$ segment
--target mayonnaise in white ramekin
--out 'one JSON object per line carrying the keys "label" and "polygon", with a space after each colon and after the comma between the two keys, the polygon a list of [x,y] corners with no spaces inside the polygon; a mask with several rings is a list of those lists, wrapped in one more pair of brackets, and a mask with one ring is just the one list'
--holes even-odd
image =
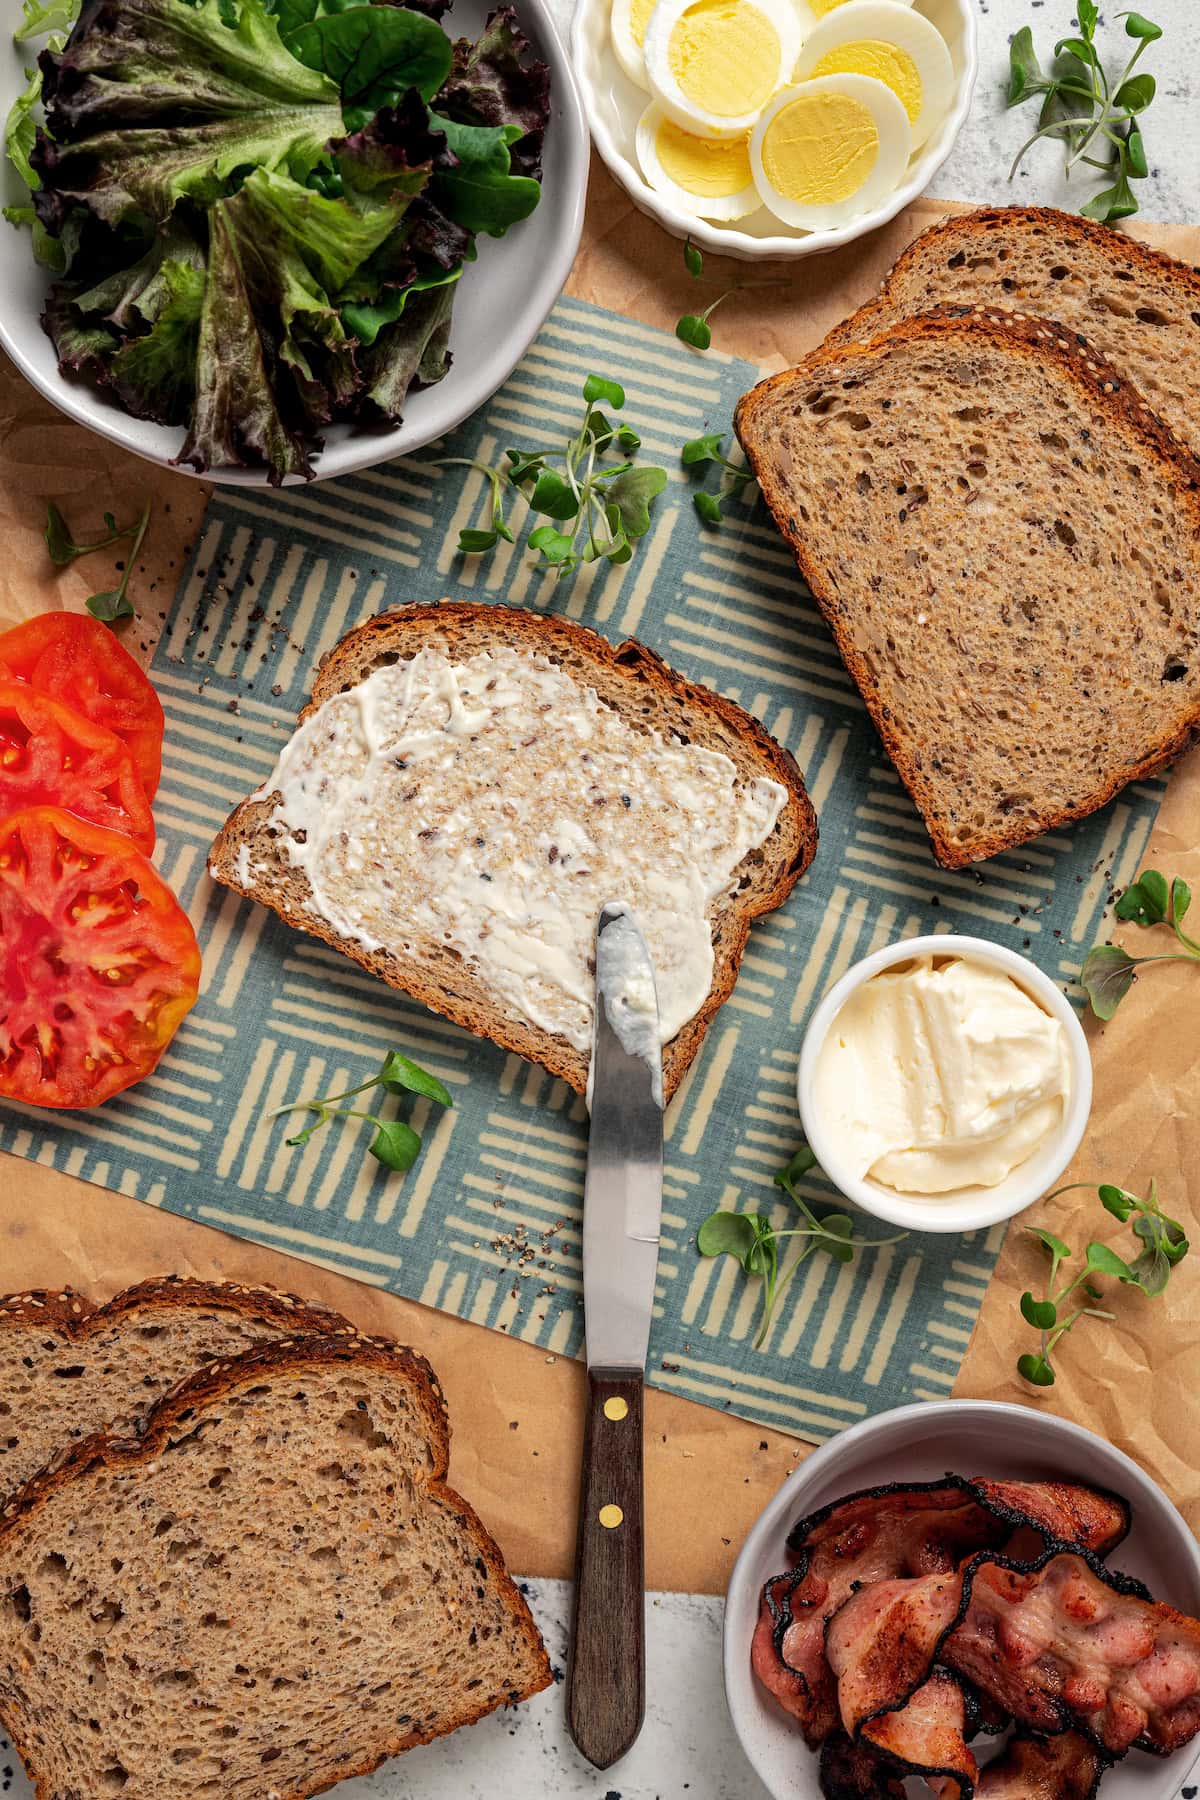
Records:
{"label": "mayonnaise in white ramekin", "polygon": [[857,1179],[868,1178],[899,1193],[931,1196],[968,1187],[995,1187],[1060,1129],[1071,1090],[1071,1064],[1064,1027],[1004,970],[971,958],[928,953],[874,975],[851,992],[827,1032],[816,1061],[812,1096],[828,1130],[836,1134],[847,1166]]}

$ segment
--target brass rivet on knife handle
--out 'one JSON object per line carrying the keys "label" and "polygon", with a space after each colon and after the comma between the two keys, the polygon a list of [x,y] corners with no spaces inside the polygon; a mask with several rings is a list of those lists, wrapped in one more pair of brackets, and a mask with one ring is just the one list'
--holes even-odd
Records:
{"label": "brass rivet on knife handle", "polygon": [[571,1733],[581,1752],[598,1768],[607,1768],[629,1750],[638,1735],[644,1714],[644,1575],[642,1431],[642,1378],[640,1372],[590,1370],[576,1557],[576,1605],[573,1654],[568,1672],[567,1715]]}

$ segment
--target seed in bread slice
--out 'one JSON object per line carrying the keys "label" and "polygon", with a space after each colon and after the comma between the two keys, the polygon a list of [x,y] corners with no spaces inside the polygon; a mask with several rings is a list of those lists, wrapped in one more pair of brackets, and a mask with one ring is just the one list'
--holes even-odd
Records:
{"label": "seed in bread slice", "polygon": [[249,1800],[299,1800],[548,1685],[552,1675],[538,1631],[490,1536],[467,1504],[445,1484],[449,1432],[440,1389],[423,1358],[391,1346],[336,1337],[282,1340],[212,1364],[157,1403],[139,1441],[93,1436],[0,1511],[0,1716],[42,1800],[123,1795],[125,1800],[228,1796]]}
{"label": "seed in bread slice", "polygon": [[[618,715],[633,736],[654,733],[718,752],[730,760],[741,783],[771,780],[784,790],[783,806],[765,842],[745,856],[709,912],[714,972],[704,1004],[664,1048],[664,1090],[669,1099],[696,1054],[713,1015],[732,989],[752,919],[780,905],[811,860],[816,844],[816,820],[795,761],[753,718],[731,702],[673,672],[654,653],[632,640],[615,647],[595,632],[562,618],[509,607],[468,603],[413,604],[379,616],[347,635],[321,662],[310,704],[301,715],[301,725],[334,697],[358,686],[386,664],[406,663],[430,646],[458,664],[478,655],[512,651],[545,659]],[[545,1066],[581,1093],[586,1089],[589,1056],[566,1036],[516,1013],[469,957],[397,915],[395,940],[377,949],[338,931],[313,905],[308,876],[285,852],[274,816],[279,795],[248,799],[230,817],[210,852],[210,871],[218,881],[271,907],[292,926],[318,936],[397,988],[480,1035]],[[550,759],[563,753],[551,719],[524,764],[477,768],[470,777],[484,790],[502,789],[505,783],[545,781]],[[411,825],[392,839],[400,868],[424,853]],[[583,829],[589,820],[567,819],[567,830]],[[469,756],[473,740],[463,735],[461,755]]]}
{"label": "seed in bread slice", "polygon": [[1200,725],[1200,508],[1193,464],[1132,388],[1075,336],[1050,323],[992,311],[949,308],[892,326],[868,344],[818,350],[797,367],[760,384],[739,403],[735,427],[769,506],[829,624],[889,754],[924,817],[938,860],[949,868],[987,857],[1096,810],[1126,784],[1160,768],[1188,746]]}
{"label": "seed in bread slice", "polygon": [[890,325],[944,304],[982,304],[1040,315],[1087,336],[1094,349],[1137,386],[1146,402],[1193,452],[1200,452],[1200,272],[1110,227],[1053,208],[985,208],[945,220],[923,233],[903,252],[886,279],[880,295],[832,330],[825,348],[868,341]]}
{"label": "seed in bread slice", "polygon": [[211,1358],[233,1356],[260,1341],[306,1333],[355,1335],[355,1327],[334,1311],[267,1288],[165,1276],[129,1288],[101,1306],[72,1291],[30,1292],[0,1297],[0,1504],[65,1446],[101,1430],[133,1436],[157,1399]]}

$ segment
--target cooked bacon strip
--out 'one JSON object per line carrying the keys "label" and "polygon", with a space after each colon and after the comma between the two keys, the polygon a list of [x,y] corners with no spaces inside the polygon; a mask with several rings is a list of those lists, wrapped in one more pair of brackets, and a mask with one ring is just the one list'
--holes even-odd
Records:
{"label": "cooked bacon strip", "polygon": [[[852,1494],[798,1521],[787,1542],[797,1564],[792,1574],[775,1577],[764,1587],[751,1663],[758,1678],[800,1724],[810,1747],[816,1748],[837,1724],[837,1696],[823,1646],[826,1624],[857,1586],[900,1577],[952,1572],[966,1555],[1010,1542],[1012,1533],[1030,1527],[1045,1535],[1098,1548],[1116,1542],[1128,1528],[1128,1509],[1116,1498],[1066,1484],[1004,1482],[948,1476],[942,1481],[887,1486]],[[1043,1552],[1044,1538],[1035,1539],[1036,1554]]]}
{"label": "cooked bacon strip", "polygon": [[1077,1724],[1110,1755],[1120,1756],[1133,1746],[1168,1755],[1200,1732],[1200,1623],[1148,1598],[1140,1584],[1108,1570],[1082,1552],[1051,1551],[1039,1565],[1014,1565],[985,1551],[970,1560],[958,1574],[878,1583],[857,1592],[829,1623],[826,1652],[837,1679],[843,1725],[854,1736],[873,1717],[902,1706],[940,1659],[1025,1724],[1052,1735]]}
{"label": "cooked bacon strip", "polygon": [[[826,1654],[837,1683],[837,1697],[843,1728],[854,1737],[869,1720],[901,1707],[929,1677],[941,1641],[960,1616],[963,1577],[957,1573],[935,1573],[924,1577],[877,1582],[858,1590],[831,1619],[826,1635]],[[976,1680],[972,1669],[964,1672]]]}
{"label": "cooked bacon strip", "polygon": [[884,1759],[868,1745],[851,1741],[843,1732],[833,1732],[822,1747],[820,1762],[820,1789],[826,1800],[905,1800],[906,1793],[903,1775],[889,1767]]}
{"label": "cooked bacon strip", "polygon": [[[1127,1501],[1103,1490],[1054,1481],[1029,1483],[974,1477],[965,1485],[988,1511],[1011,1522],[1018,1534],[1031,1528],[1046,1540],[1054,1540],[1064,1545],[1081,1547],[1104,1557],[1128,1534],[1132,1515]],[[1031,1554],[1042,1556],[1047,1543],[1034,1541]],[[1019,1553],[1010,1542],[1005,1553],[1016,1557]]]}
{"label": "cooked bacon strip", "polygon": [[776,1648],[776,1631],[781,1615],[783,1592],[795,1583],[795,1573],[791,1571],[767,1581],[762,1592],[759,1615],[752,1643],[751,1658],[753,1672],[783,1708],[797,1718],[805,1728],[805,1733],[820,1728],[820,1737],[808,1737],[812,1747],[832,1730],[836,1722],[836,1706],[827,1669],[822,1665],[825,1692],[820,1695],[813,1694],[808,1677],[784,1662]]}
{"label": "cooked bacon strip", "polygon": [[945,1661],[1003,1704],[1016,1717],[1042,1731],[1059,1733],[1077,1721],[1107,1752],[1118,1757],[1133,1746],[1168,1755],[1200,1732],[1200,1624],[1167,1605],[1150,1601],[1140,1584],[1109,1571],[1080,1553],[1054,1553],[1034,1568],[1014,1567],[982,1555],[964,1571],[964,1607],[941,1652]]}
{"label": "cooked bacon strip", "polygon": [[976,1793],[976,1800],[1093,1800],[1108,1763],[1101,1753],[1077,1732],[1067,1732],[1049,1739],[1018,1735],[1012,1738],[1003,1754],[983,1771]]}
{"label": "cooked bacon strip", "polygon": [[937,1668],[901,1709],[881,1714],[864,1725],[862,1738],[902,1767],[905,1774],[923,1776],[938,1800],[972,1800],[979,1766],[965,1739],[974,1724],[962,1686],[947,1670]]}

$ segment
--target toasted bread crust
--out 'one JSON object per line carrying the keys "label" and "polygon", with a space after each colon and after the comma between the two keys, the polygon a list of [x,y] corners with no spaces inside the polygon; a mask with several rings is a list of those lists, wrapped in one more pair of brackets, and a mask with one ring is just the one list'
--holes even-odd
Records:
{"label": "toasted bread crust", "polygon": [[[560,616],[473,602],[411,602],[355,628],[321,659],[310,700],[299,716],[301,724],[333,696],[361,680],[377,658],[392,654],[413,655],[430,636],[454,646],[456,640],[488,629],[506,643],[551,656],[556,652],[586,659],[602,672],[629,682],[633,695],[640,686],[672,698],[699,719],[715,719],[749,748],[763,776],[777,781],[787,790],[786,816],[797,850],[768,889],[748,892],[722,921],[722,937],[715,963],[713,984],[701,1010],[663,1050],[664,1096],[669,1100],[698,1051],[713,1017],[732,990],[753,919],[780,906],[811,861],[817,842],[816,818],[795,759],[751,716],[726,698],[676,673],[653,651],[631,639],[615,646],[597,632]],[[223,827],[210,851],[210,871],[225,887],[268,905],[290,926],[321,940],[437,1013],[546,1069],[582,1094],[586,1089],[588,1060],[563,1039],[498,1011],[468,1005],[399,957],[371,952],[342,937],[313,915],[263,895],[252,882],[239,879],[235,848],[239,833],[264,823],[274,807],[270,799],[243,801]]]}
{"label": "toasted bread crust", "polygon": [[[90,1469],[101,1465],[117,1468],[149,1464],[168,1446],[172,1433],[210,1405],[216,1405],[240,1389],[282,1371],[289,1374],[341,1365],[374,1368],[411,1386],[427,1425],[434,1466],[426,1488],[435,1503],[452,1514],[496,1579],[514,1630],[531,1655],[535,1674],[506,1693],[506,1703],[519,1703],[548,1686],[554,1677],[541,1637],[525,1602],[508,1573],[501,1552],[471,1506],[447,1484],[449,1428],[442,1390],[430,1365],[418,1352],[377,1339],[337,1337],[283,1339],[205,1366],[162,1397],[150,1413],[137,1441],[101,1433],[81,1441],[0,1509],[0,1558],[8,1537]],[[492,1709],[486,1704],[466,1708],[436,1732],[417,1731],[390,1738],[364,1758],[339,1770],[334,1779],[280,1793],[278,1800],[305,1800],[353,1777],[367,1774],[391,1757],[473,1722]],[[55,1800],[54,1791],[31,1763],[17,1723],[5,1718],[16,1752],[25,1764],[38,1800]]]}
{"label": "toasted bread crust", "polygon": [[823,583],[822,572],[793,513],[785,482],[778,478],[769,460],[771,409],[790,394],[820,379],[834,379],[845,358],[882,359],[897,345],[960,338],[969,343],[984,337],[1074,385],[1090,403],[1100,402],[1117,417],[1141,453],[1156,463],[1158,476],[1189,513],[1200,552],[1200,467],[1127,379],[1101,358],[1082,334],[1066,332],[1053,321],[992,307],[946,306],[894,324],[869,341],[831,349],[822,345],[794,368],[766,379],[742,397],[735,412],[734,427],[765,499],[861,693],[886,750],[925,821],[938,863],[951,870],[999,853],[1097,811],[1128,784],[1156,774],[1200,739],[1200,706],[1178,720],[1145,747],[1135,763],[1110,776],[1078,806],[1047,811],[1032,829],[1019,825],[982,832],[967,847],[951,842],[939,826],[935,783],[915,762],[896,730],[867,662],[858,649],[836,597]]}
{"label": "toasted bread crust", "polygon": [[948,241],[966,249],[976,244],[983,247],[991,233],[1008,230],[1052,232],[1064,247],[1085,247],[1115,266],[1123,265],[1151,277],[1169,280],[1178,287],[1187,310],[1200,310],[1200,271],[1157,249],[1109,226],[1051,207],[983,207],[966,214],[948,216],[919,235],[901,253],[883,281],[878,294],[826,334],[823,349],[867,342],[876,336],[915,265],[933,248]]}
{"label": "toasted bread crust", "polygon": [[327,1336],[342,1332],[358,1336],[356,1328],[333,1309],[309,1302],[282,1290],[230,1281],[199,1280],[170,1274],[146,1279],[99,1303],[70,1289],[32,1290],[0,1296],[0,1329],[31,1325],[49,1325],[77,1342],[147,1305],[164,1305],[182,1308],[221,1307],[264,1319],[287,1331]]}

